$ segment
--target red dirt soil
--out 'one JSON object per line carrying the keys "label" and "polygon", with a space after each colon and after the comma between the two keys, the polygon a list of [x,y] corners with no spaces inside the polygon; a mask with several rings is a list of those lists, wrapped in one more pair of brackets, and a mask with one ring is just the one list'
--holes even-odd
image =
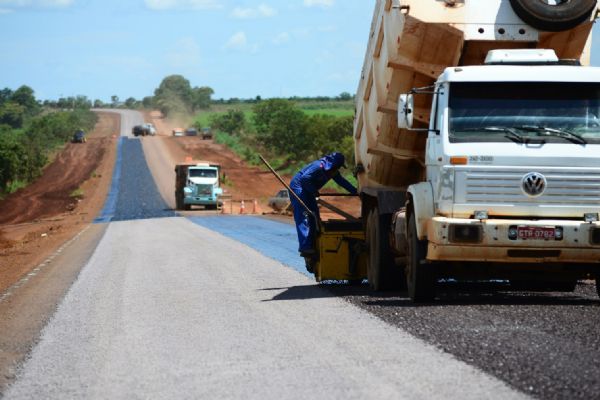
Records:
{"label": "red dirt soil", "polygon": [[[84,144],[68,144],[44,170],[42,176],[29,186],[14,193],[0,203],[0,293],[17,281],[90,223],[102,208],[112,179],[112,170],[116,156],[116,139],[112,136],[120,133],[120,117],[115,113],[100,113],[98,123]],[[72,194],[77,188],[82,195],[80,198],[73,198]]]}

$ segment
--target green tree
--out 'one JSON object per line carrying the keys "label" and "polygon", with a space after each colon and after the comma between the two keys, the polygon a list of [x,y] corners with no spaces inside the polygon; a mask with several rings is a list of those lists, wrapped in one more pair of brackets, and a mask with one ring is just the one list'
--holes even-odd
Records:
{"label": "green tree", "polygon": [[9,126],[13,128],[19,128],[23,126],[25,120],[26,114],[26,108],[21,105],[11,101],[7,101],[0,106],[0,124],[4,124]]}
{"label": "green tree", "polygon": [[337,97],[341,100],[345,101],[352,100],[353,96],[349,93],[347,92],[343,92]]}
{"label": "green tree", "polygon": [[34,91],[29,86],[23,85],[13,92],[10,97],[10,101],[15,103],[23,107],[27,116],[33,116],[39,113],[40,107],[34,95]]}
{"label": "green tree", "polygon": [[5,192],[12,181],[17,180],[25,171],[23,160],[26,160],[26,150],[23,144],[19,141],[14,133],[6,129],[0,129],[0,191]]}
{"label": "green tree", "polygon": [[301,160],[309,154],[311,150],[311,139],[307,134],[307,117],[293,102],[281,99],[272,99],[258,103],[253,107],[254,113],[254,122],[257,132],[257,138],[259,142],[269,149],[281,154],[289,155],[289,158],[293,160]]}
{"label": "green tree", "polygon": [[210,108],[211,101],[211,97],[214,93],[213,89],[209,87],[196,87],[192,90],[193,94],[193,102],[192,106],[193,110],[206,109]]}
{"label": "green tree", "polygon": [[232,135],[240,135],[245,128],[247,123],[246,118],[244,112],[238,109],[230,109],[224,114],[216,114],[211,117],[210,121],[212,128],[217,129]]}
{"label": "green tree", "polygon": [[183,113],[187,114],[191,112],[193,108],[193,100],[194,94],[190,85],[190,82],[181,75],[170,75],[164,79],[155,91],[155,100],[156,104],[163,114],[168,116],[168,115],[176,113]]}
{"label": "green tree", "polygon": [[4,104],[6,102],[11,99],[12,93],[13,93],[11,89],[7,88],[3,88],[5,89],[0,90],[0,105]]}
{"label": "green tree", "polygon": [[143,98],[142,103],[142,104],[144,108],[149,109],[154,108],[154,97],[152,96],[147,96]]}
{"label": "green tree", "polygon": [[134,109],[138,107],[137,106],[138,103],[136,99],[132,97],[130,97],[126,99],[124,104],[126,108],[130,109]]}
{"label": "green tree", "polygon": [[118,107],[119,103],[119,97],[116,95],[112,95],[111,98],[112,107]]}

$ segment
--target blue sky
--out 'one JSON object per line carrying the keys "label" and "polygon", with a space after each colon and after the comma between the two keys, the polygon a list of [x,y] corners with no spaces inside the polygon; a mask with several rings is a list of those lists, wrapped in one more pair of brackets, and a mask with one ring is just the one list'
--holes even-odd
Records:
{"label": "blue sky", "polygon": [[[355,93],[367,43],[374,1],[364,0],[98,0],[0,0],[0,88],[8,87],[14,90],[24,84],[33,88],[39,99],[56,99],[62,96],[84,95],[91,99],[109,101],[111,96],[142,98],[152,94],[165,76],[181,73],[193,86],[211,86],[215,92],[214,98],[232,98],[311,96],[336,96],[343,92]],[[600,65],[600,56],[593,47],[593,65]]]}

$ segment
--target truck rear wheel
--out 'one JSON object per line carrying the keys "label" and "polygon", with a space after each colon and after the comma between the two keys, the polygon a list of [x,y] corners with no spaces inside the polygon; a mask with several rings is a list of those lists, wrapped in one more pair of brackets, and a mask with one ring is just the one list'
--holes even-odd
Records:
{"label": "truck rear wheel", "polygon": [[600,298],[600,275],[596,277],[596,288],[597,294]]}
{"label": "truck rear wheel", "polygon": [[430,302],[435,298],[436,280],[435,273],[431,264],[425,263],[427,251],[427,241],[419,240],[417,234],[415,214],[411,213],[408,220],[407,241],[407,254],[406,277],[409,297],[415,302]]}
{"label": "truck rear wheel", "polygon": [[391,220],[389,215],[379,215],[378,207],[374,207],[369,213],[367,218],[366,237],[369,249],[369,255],[367,263],[367,272],[369,284],[372,290],[376,291],[391,290],[401,288],[403,283],[401,269],[395,266],[390,247],[388,235],[389,233]]}
{"label": "truck rear wheel", "polygon": [[589,18],[596,5],[596,0],[510,0],[513,9],[518,16],[524,21],[538,30],[557,32],[567,30],[573,28]]}
{"label": "truck rear wheel", "polygon": [[175,193],[176,207],[177,210],[182,210],[184,206],[183,201],[183,196],[178,193],[180,192],[176,191]]}

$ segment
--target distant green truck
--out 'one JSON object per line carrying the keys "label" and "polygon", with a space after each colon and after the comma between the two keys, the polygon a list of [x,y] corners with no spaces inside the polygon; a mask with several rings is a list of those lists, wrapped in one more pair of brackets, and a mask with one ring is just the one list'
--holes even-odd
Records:
{"label": "distant green truck", "polygon": [[176,206],[177,210],[190,210],[193,205],[203,206],[207,209],[216,209],[220,204],[219,196],[224,192],[220,186],[220,165],[207,162],[201,162],[194,164],[180,164],[175,167],[176,178],[175,191]]}

